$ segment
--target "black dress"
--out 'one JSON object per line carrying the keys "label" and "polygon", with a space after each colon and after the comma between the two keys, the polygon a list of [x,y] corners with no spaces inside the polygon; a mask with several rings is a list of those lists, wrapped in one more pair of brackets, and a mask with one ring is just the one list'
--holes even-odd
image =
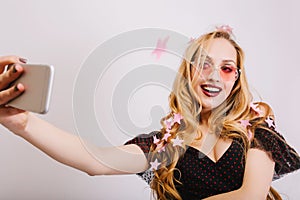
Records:
{"label": "black dress", "polygon": [[[215,162],[198,150],[188,146],[186,151],[177,163],[176,168],[180,170],[181,176],[179,180],[183,185],[176,184],[176,188],[183,200],[199,200],[211,196],[235,190],[242,186],[245,167],[245,162],[242,142],[237,139],[234,139],[230,146],[217,162]],[[277,179],[288,173],[292,172],[300,168],[300,158],[293,148],[284,142],[283,136],[276,132],[277,138],[270,132],[264,129],[256,129],[254,139],[251,144],[251,148],[257,148],[265,151],[275,163],[275,170],[273,180]],[[153,133],[140,135],[125,143],[126,144],[135,144],[139,146],[147,156],[150,150],[150,147],[153,142],[153,136],[161,133],[159,132],[151,132]],[[150,170],[137,174],[140,176],[148,183],[150,183],[153,177],[153,171],[149,169]],[[179,178],[177,170],[174,173],[175,178]]]}

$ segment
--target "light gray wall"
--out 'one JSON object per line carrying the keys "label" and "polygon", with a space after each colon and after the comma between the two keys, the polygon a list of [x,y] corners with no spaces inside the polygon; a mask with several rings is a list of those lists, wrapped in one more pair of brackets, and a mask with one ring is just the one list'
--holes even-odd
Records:
{"label": "light gray wall", "polygon": [[[276,120],[280,130],[290,144],[300,151],[300,140],[298,124],[300,95],[299,94],[300,77],[299,62],[300,28],[298,20],[300,16],[298,10],[300,3],[295,0],[281,1],[261,1],[257,0],[247,1],[229,0],[225,1],[200,1],[196,0],[178,1],[140,1],[136,0],[128,1],[85,1],[81,0],[51,1],[41,1],[35,0],[20,1],[14,0],[6,1],[2,0],[0,16],[1,26],[0,49],[0,55],[15,54],[28,58],[30,63],[47,63],[55,66],[56,73],[50,110],[48,114],[41,117],[61,128],[76,134],[75,124],[73,119],[72,98],[73,87],[80,69],[85,60],[96,47],[110,38],[123,32],[141,28],[152,27],[172,30],[190,37],[197,37],[202,33],[210,30],[215,24],[230,24],[233,28],[237,39],[245,51],[247,72],[251,86],[267,102],[272,106],[276,115]],[[149,199],[150,194],[146,184],[134,175],[104,177],[90,177],[83,173],[60,164],[49,158],[26,142],[10,133],[1,126],[0,145],[0,199]],[[159,87],[145,90],[158,98],[145,98],[143,91],[135,96],[134,100],[136,104],[129,102],[128,109],[133,122],[145,127],[151,122],[149,113],[152,105],[167,105],[167,91]],[[297,172],[273,183],[280,193],[284,195],[285,199],[296,200],[298,196],[300,176]],[[112,145],[117,145],[137,134],[125,135],[119,130],[113,137]],[[100,89],[95,92],[95,103],[104,95]],[[101,118],[101,107],[96,104],[97,117]],[[127,56],[134,59],[134,54]],[[148,110],[143,110],[146,104]]]}

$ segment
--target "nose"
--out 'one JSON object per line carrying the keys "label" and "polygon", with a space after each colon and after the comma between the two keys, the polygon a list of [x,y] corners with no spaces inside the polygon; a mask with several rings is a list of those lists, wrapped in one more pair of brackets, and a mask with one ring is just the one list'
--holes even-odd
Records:
{"label": "nose", "polygon": [[208,79],[216,81],[220,81],[220,76],[219,69],[217,67],[213,67],[212,71],[211,72],[208,77]]}

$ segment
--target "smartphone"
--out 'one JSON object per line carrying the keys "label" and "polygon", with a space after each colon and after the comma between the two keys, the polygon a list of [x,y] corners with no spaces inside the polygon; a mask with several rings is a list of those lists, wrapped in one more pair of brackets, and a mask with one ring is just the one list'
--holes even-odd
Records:
{"label": "smartphone", "polygon": [[54,68],[52,65],[38,64],[20,64],[24,68],[23,73],[17,80],[12,83],[14,85],[21,83],[25,86],[25,91],[19,96],[12,100],[7,103],[7,105],[17,108],[41,114],[45,114],[48,112],[49,108],[51,94],[54,74]]}

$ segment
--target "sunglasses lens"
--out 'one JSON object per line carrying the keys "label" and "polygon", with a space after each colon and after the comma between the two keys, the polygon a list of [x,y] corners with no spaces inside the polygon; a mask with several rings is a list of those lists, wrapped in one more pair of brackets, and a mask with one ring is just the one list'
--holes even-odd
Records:
{"label": "sunglasses lens", "polygon": [[235,67],[231,65],[224,65],[226,66],[222,66],[220,69],[220,75],[222,79],[226,81],[235,80],[237,77],[238,72],[236,67]]}
{"label": "sunglasses lens", "polygon": [[[237,79],[238,75],[238,71],[236,67],[234,66],[228,65],[227,65],[220,67],[218,70],[221,78],[225,81],[232,81]],[[204,64],[202,68],[201,69],[200,73],[202,74],[204,78],[208,78],[214,71],[215,70],[212,65],[208,64]]]}

